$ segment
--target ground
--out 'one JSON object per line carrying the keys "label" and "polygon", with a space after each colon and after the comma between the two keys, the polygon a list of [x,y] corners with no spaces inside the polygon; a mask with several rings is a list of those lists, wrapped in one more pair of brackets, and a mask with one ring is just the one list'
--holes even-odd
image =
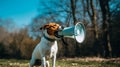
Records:
{"label": "ground", "polygon": [[[120,67],[120,58],[113,58],[109,59],[99,58],[63,58],[61,59],[57,59],[56,63],[56,67]],[[23,60],[9,59],[0,59],[0,67],[29,67],[29,60]],[[42,66],[38,66],[36,67],[40,67]],[[51,64],[51,59],[50,62]]]}

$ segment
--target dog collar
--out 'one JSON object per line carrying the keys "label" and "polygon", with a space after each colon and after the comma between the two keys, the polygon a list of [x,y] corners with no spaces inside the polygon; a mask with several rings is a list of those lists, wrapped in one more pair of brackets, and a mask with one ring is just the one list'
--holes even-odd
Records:
{"label": "dog collar", "polygon": [[57,39],[53,39],[46,37],[48,36],[43,35],[45,36],[43,37],[49,41],[53,42]]}

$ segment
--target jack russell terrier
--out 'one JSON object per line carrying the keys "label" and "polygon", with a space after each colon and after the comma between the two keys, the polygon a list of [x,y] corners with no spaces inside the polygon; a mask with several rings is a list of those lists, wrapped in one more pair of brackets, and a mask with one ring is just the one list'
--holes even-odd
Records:
{"label": "jack russell terrier", "polygon": [[60,37],[57,37],[55,33],[59,30],[61,30],[61,26],[59,24],[55,23],[50,23],[48,24],[47,24],[40,28],[41,31],[42,29],[43,33],[43,37],[41,37],[41,40],[39,44],[38,42],[38,44],[35,48],[32,54],[32,57],[30,61],[30,67],[33,67],[37,59],[41,60],[42,64],[42,67],[50,67],[49,62],[48,63],[47,59],[52,58],[52,67],[55,67],[56,57],[56,56],[58,49],[56,38],[57,39]]}

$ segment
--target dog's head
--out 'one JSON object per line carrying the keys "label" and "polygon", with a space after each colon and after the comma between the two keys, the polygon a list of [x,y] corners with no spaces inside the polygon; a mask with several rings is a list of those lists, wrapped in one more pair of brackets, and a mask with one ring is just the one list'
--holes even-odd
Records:
{"label": "dog's head", "polygon": [[55,32],[61,29],[61,26],[59,24],[55,23],[52,22],[52,23],[47,24],[41,27],[40,30],[45,30],[46,32],[44,33],[48,32],[46,33],[50,36],[55,36]]}

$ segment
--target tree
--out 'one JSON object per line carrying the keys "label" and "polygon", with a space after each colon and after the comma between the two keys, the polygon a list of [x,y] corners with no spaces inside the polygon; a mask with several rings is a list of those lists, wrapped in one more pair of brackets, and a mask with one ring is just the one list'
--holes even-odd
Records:
{"label": "tree", "polygon": [[[120,5],[120,1],[116,0],[111,0],[110,3],[110,5],[113,5],[109,8],[112,8],[110,10],[111,16],[110,29],[111,45],[112,49],[112,57],[120,57],[120,49],[119,51],[120,47],[120,38],[119,40],[120,34],[119,36],[120,32],[119,30],[120,28],[120,22],[119,24],[120,20],[120,9],[119,11]],[[113,9],[113,7],[114,7],[114,8]]]}
{"label": "tree", "polygon": [[[103,58],[104,49],[103,45],[100,44],[104,41],[101,41],[101,36],[102,32],[100,31],[102,31],[101,26],[102,28],[102,17],[101,13],[102,15],[101,9],[99,4],[99,0],[86,0],[86,6],[87,12],[91,22],[91,27],[86,29],[90,30],[92,32],[93,32],[94,37],[93,35],[94,44],[93,47],[94,53],[96,56],[101,57],[102,56]],[[89,33],[91,32],[87,32]]]}
{"label": "tree", "polygon": [[76,17],[75,13],[76,15],[76,9],[75,11],[76,7],[76,4],[77,0],[70,0],[71,2],[71,8],[73,20],[74,25],[75,25],[77,21]]}
{"label": "tree", "polygon": [[111,0],[99,0],[100,5],[102,13],[103,25],[102,23],[103,37],[103,42],[105,43],[103,43],[105,50],[105,57],[112,57],[112,50],[110,40],[110,36],[109,32],[110,34],[109,28],[110,30],[109,22],[110,24],[110,15],[109,2]]}

